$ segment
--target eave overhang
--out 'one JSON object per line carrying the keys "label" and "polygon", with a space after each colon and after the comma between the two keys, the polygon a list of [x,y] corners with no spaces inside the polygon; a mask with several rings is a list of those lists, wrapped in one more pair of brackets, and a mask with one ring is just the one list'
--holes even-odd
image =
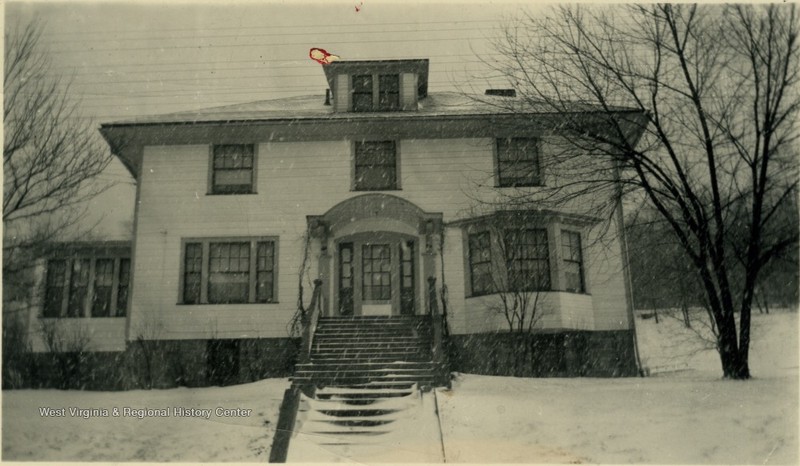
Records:
{"label": "eave overhang", "polygon": [[[446,115],[422,115],[410,113],[395,112],[381,115],[343,115],[320,117],[253,119],[228,120],[131,123],[109,123],[101,125],[100,131],[114,153],[137,180],[140,171],[143,148],[148,146],[247,143],[340,140],[350,140],[372,135],[396,139],[446,139],[468,137],[535,137],[562,131],[602,131],[608,127],[609,115],[603,112],[557,113],[489,113]],[[614,115],[621,124],[629,144],[635,144],[644,132],[648,119],[645,113],[633,110],[615,112]]]}

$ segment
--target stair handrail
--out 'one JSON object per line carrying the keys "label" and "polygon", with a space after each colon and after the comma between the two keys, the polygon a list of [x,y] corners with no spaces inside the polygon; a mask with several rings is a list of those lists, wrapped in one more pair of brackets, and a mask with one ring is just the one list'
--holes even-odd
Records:
{"label": "stair handrail", "polygon": [[322,279],[314,279],[314,289],[309,307],[303,314],[301,319],[303,332],[302,334],[300,360],[301,363],[307,363],[310,359],[314,335],[322,307],[321,303]]}

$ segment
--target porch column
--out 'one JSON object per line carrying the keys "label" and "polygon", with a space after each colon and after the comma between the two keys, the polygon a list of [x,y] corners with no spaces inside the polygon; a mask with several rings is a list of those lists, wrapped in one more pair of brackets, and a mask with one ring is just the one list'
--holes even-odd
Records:
{"label": "porch column", "polygon": [[331,314],[331,292],[332,286],[331,279],[331,253],[329,250],[330,229],[328,223],[316,217],[308,217],[309,228],[308,233],[310,235],[309,242],[312,250],[308,252],[310,257],[316,256],[318,268],[317,277],[322,280],[321,295],[321,314],[326,316]]}
{"label": "porch column", "polygon": [[425,289],[422,302],[425,305],[420,307],[427,314],[431,312],[428,306],[428,294],[426,285],[431,277],[438,279],[437,268],[436,263],[440,248],[442,229],[442,224],[441,219],[435,218],[427,218],[422,221],[420,225],[421,248],[422,258],[422,276],[420,282],[421,288]]}
{"label": "porch column", "polygon": [[322,292],[322,304],[321,302],[322,315],[328,316],[331,315],[331,305],[332,301],[330,295],[332,287],[330,270],[331,256],[328,246],[328,238],[319,240],[322,242],[318,259],[319,269],[319,279],[321,279],[323,283],[321,288]]}

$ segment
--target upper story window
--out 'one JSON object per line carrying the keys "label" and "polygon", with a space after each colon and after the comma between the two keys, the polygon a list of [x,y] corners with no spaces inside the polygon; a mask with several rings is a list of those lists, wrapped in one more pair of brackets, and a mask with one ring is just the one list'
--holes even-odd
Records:
{"label": "upper story window", "polygon": [[361,75],[353,75],[351,79],[352,85],[351,91],[352,95],[352,111],[357,112],[382,111],[392,111],[400,109],[400,83],[399,74],[381,74],[379,75],[367,74]]}
{"label": "upper story window", "polygon": [[225,144],[223,145],[214,145],[212,151],[212,158],[210,178],[211,194],[247,194],[255,192],[255,149],[253,144]]}
{"label": "upper story window", "polygon": [[276,302],[276,239],[257,238],[256,239],[192,240],[184,243],[184,254],[181,297],[183,304],[196,304],[269,303]]}
{"label": "upper story window", "polygon": [[128,293],[130,281],[130,259],[121,257],[108,257],[106,258],[77,258],[49,260],[47,264],[44,303],[42,316],[47,318],[70,317],[125,317],[128,300]]}
{"label": "upper story window", "polygon": [[499,138],[497,142],[497,153],[498,187],[519,187],[542,186],[539,145],[539,140],[534,138]]}
{"label": "upper story window", "polygon": [[356,141],[354,152],[354,177],[353,188],[357,191],[398,190],[397,173],[397,153],[395,141]]}
{"label": "upper story window", "polygon": [[583,293],[585,289],[581,240],[580,234],[576,232],[561,230],[561,241],[565,283],[564,286],[565,291]]}

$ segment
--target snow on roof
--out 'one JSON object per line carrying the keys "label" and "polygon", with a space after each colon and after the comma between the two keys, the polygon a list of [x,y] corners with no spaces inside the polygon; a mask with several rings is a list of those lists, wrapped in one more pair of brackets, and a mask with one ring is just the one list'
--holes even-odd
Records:
{"label": "snow on roof", "polygon": [[[536,102],[520,97],[509,97],[478,95],[470,95],[454,92],[431,93],[419,101],[418,111],[366,112],[333,112],[333,106],[323,104],[326,98],[322,95],[293,97],[260,101],[158,115],[145,116],[109,123],[109,126],[166,123],[190,123],[207,122],[315,119],[368,119],[377,117],[386,118],[407,118],[412,115],[427,116],[448,116],[511,113],[551,113],[553,108],[542,102]],[[597,108],[583,104],[575,104],[571,111],[580,112],[593,111]]]}

